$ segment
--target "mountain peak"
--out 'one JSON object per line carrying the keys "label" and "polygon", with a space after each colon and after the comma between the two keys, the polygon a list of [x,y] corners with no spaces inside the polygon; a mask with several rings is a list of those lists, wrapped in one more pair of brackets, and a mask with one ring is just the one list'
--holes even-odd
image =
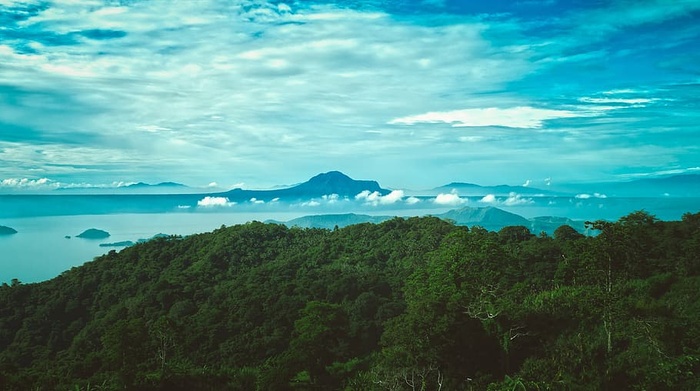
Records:
{"label": "mountain peak", "polygon": [[291,188],[297,191],[307,192],[311,194],[323,195],[326,194],[337,194],[341,196],[354,196],[365,190],[372,192],[378,192],[382,194],[387,194],[391,191],[382,189],[376,181],[359,180],[355,180],[340,171],[330,171],[328,172],[319,174],[313,177],[306,182]]}
{"label": "mountain peak", "polygon": [[354,180],[340,171],[330,171],[325,173],[321,173],[313,177],[306,182],[309,183],[328,183],[347,182],[351,182]]}

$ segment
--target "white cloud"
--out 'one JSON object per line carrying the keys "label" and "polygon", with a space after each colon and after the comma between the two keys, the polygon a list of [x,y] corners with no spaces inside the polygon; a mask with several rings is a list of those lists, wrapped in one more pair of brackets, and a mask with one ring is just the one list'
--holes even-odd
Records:
{"label": "white cloud", "polygon": [[497,203],[497,200],[494,194],[488,194],[479,200],[479,202],[485,203],[489,203],[494,204],[492,203]]}
{"label": "white cloud", "polygon": [[263,204],[266,202],[263,200],[257,200],[259,199],[252,197],[249,201],[254,204]]}
{"label": "white cloud", "polygon": [[333,204],[339,201],[339,195],[334,193],[335,194],[324,195],[322,196],[322,200],[323,200],[330,204]]}
{"label": "white cloud", "polygon": [[365,190],[360,193],[358,193],[355,197],[356,200],[364,202],[366,204],[375,206],[380,205],[389,205],[394,204],[400,201],[404,198],[404,190],[393,190],[388,194],[383,196],[378,191],[370,192],[369,190]]}
{"label": "white cloud", "polygon": [[495,126],[515,128],[541,128],[545,121],[549,120],[565,118],[588,117],[595,115],[590,112],[562,110],[542,109],[524,106],[508,108],[479,108],[440,112],[430,112],[423,114],[392,119],[389,124],[395,124],[413,125],[421,123],[443,123],[450,124],[454,127],[478,127]]}
{"label": "white cloud", "polygon": [[315,200],[309,200],[311,201],[303,202],[301,205],[301,206],[306,207],[317,207],[321,205],[321,203]]}
{"label": "white cloud", "polygon": [[455,206],[463,204],[467,202],[467,199],[460,198],[456,191],[452,191],[451,193],[439,193],[433,201],[435,204],[449,206]]}
{"label": "white cloud", "polygon": [[[472,93],[491,91],[529,71],[527,54],[502,51],[482,35],[488,26],[476,20],[452,20],[430,26],[417,22],[399,22],[387,13],[333,5],[240,0],[227,2],[201,0],[174,2],[165,8],[154,2],[132,2],[118,7],[95,3],[59,1],[50,3],[36,15],[18,23],[17,34],[27,33],[27,38],[71,34],[77,42],[70,45],[39,45],[31,53],[21,49],[18,42],[6,39],[0,47],[3,66],[0,83],[34,95],[17,100],[37,103],[20,107],[0,103],[0,121],[22,125],[54,140],[59,129],[64,134],[81,133],[74,143],[53,142],[64,156],[46,156],[42,159],[23,158],[26,169],[15,166],[0,171],[0,175],[28,175],[31,168],[54,173],[59,162],[72,174],[105,178],[103,174],[127,167],[154,172],[178,172],[174,180],[200,183],[203,172],[220,179],[237,170],[256,170],[250,177],[277,183],[288,180],[291,171],[314,166],[307,158],[289,159],[289,154],[330,158],[336,163],[343,156],[418,147],[419,141],[406,140],[393,132],[383,139],[367,140],[365,131],[383,129],[387,113],[419,112],[429,100],[442,107],[458,81],[469,85]],[[80,36],[80,32],[100,29],[123,32],[117,39],[92,39]],[[290,166],[273,176],[261,174],[281,165]],[[94,161],[102,167],[87,171],[78,167]]]}
{"label": "white cloud", "polygon": [[575,195],[575,198],[580,199],[584,199],[599,198],[601,199],[606,198],[608,197],[604,194],[598,193],[597,192],[592,194],[583,193]]}
{"label": "white cloud", "polygon": [[548,177],[544,179],[544,182],[546,186],[551,186],[551,177]]}
{"label": "white cloud", "polygon": [[414,196],[410,196],[405,200],[406,204],[410,205],[414,205],[421,202],[422,201],[418,198]]}
{"label": "white cloud", "polygon": [[197,206],[206,208],[213,207],[230,207],[236,204],[235,202],[231,202],[227,197],[217,197],[207,196],[197,202]]}
{"label": "white cloud", "polygon": [[503,205],[510,206],[514,206],[530,204],[534,203],[534,201],[530,198],[524,198],[520,195],[513,192],[511,192],[508,197],[504,202],[503,200]]}
{"label": "white cloud", "polygon": [[210,182],[207,186],[207,187],[212,188],[216,188],[218,187],[218,183],[216,182]]}
{"label": "white cloud", "polygon": [[529,179],[527,179],[522,185],[523,187],[527,187],[531,184],[531,180]]}
{"label": "white cloud", "polygon": [[47,178],[34,179],[24,178],[10,178],[0,181],[0,187],[23,189],[50,188],[57,188],[60,184]]}
{"label": "white cloud", "polygon": [[579,98],[579,101],[587,103],[602,104],[622,104],[640,106],[644,104],[652,102],[657,99],[641,98],[599,98],[587,97]]}

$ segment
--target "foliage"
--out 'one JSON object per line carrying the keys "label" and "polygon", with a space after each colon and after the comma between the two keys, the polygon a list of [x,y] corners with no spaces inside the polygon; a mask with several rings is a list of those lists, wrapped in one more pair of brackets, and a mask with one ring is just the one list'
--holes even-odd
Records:
{"label": "foliage", "polygon": [[644,212],[636,212],[615,222],[600,221],[587,223],[598,234],[589,238],[564,225],[552,237],[531,235],[526,227],[507,227],[498,232],[456,226],[434,217],[395,219],[378,224],[359,224],[336,230],[302,229],[254,222],[187,237],[159,238],[105,255],[43,283],[0,286],[0,390],[44,389],[223,390],[317,389],[362,390],[593,390],[700,389],[700,214],[686,214],[681,221],[663,222]]}

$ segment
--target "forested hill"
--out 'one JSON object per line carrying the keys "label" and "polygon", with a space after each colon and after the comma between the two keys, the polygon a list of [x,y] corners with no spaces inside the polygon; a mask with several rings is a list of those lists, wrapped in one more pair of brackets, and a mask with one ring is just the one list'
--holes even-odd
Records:
{"label": "forested hill", "polygon": [[700,214],[687,214],[679,222],[662,222],[641,211],[615,222],[593,222],[600,234],[589,238],[564,225],[552,237],[532,235],[526,227],[507,227],[497,232],[457,226],[433,217],[388,220],[380,224],[361,224],[335,230],[289,228],[274,224],[251,223],[186,237],[159,238],[108,254],[47,282],[25,285],[17,281],[0,287],[0,390],[200,390],[661,390],[700,390]]}

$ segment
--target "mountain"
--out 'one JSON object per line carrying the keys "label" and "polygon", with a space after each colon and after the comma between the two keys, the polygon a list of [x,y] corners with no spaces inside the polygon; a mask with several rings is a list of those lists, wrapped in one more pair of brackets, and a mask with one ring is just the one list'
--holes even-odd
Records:
{"label": "mountain", "polygon": [[617,195],[638,196],[642,195],[655,196],[662,196],[666,195],[676,197],[700,197],[700,174],[686,174],[657,178],[646,178],[618,184],[615,188]]}
{"label": "mountain", "polygon": [[142,182],[137,182],[139,183],[132,184],[125,186],[125,188],[132,189],[137,189],[150,188],[148,189],[157,188],[187,188],[187,186],[183,184],[172,182],[163,182],[156,184],[150,184]]}
{"label": "mountain", "polygon": [[603,194],[614,197],[700,197],[700,174],[682,174],[663,177],[638,179],[629,181],[619,182],[600,182],[562,185],[560,189],[564,191],[580,194]]}
{"label": "mountain", "polygon": [[173,182],[163,182],[155,184],[150,184],[143,182],[139,182],[123,186],[105,187],[59,187],[55,191],[68,194],[126,194],[172,194],[201,193],[203,189],[195,189],[179,183]]}
{"label": "mountain", "polygon": [[[524,226],[529,228],[531,232],[538,234],[543,231],[550,235],[558,228],[563,225],[568,225],[581,233],[585,233],[584,221],[578,221],[563,217],[544,216],[527,219],[519,215],[494,207],[466,207],[456,209],[434,216],[446,220],[451,221],[458,225],[473,227],[479,226],[491,231],[498,231],[507,226]],[[332,229],[336,226],[340,228],[356,224],[367,223],[379,224],[390,219],[394,216],[373,216],[362,214],[349,213],[345,214],[325,214],[304,216],[284,222],[269,220],[265,222],[284,224],[289,227]]]}
{"label": "mountain", "polygon": [[495,186],[483,186],[471,183],[453,182],[430,190],[431,193],[440,193],[456,191],[463,196],[484,196],[490,194],[498,196],[506,196],[512,193],[527,195],[536,195],[540,194],[547,195],[560,195],[554,191],[524,186],[499,185]]}
{"label": "mountain", "polygon": [[497,231],[506,226],[513,226],[520,225],[530,227],[530,221],[523,217],[494,207],[463,207],[463,208],[452,210],[435,216],[445,219],[453,221],[458,225],[473,226],[477,225],[489,230],[493,230]]}
{"label": "mountain", "polygon": [[550,235],[552,235],[556,229],[563,225],[568,225],[570,226],[580,233],[586,233],[586,229],[583,221],[579,220],[574,220],[564,217],[544,216],[529,218],[530,226],[529,224],[530,231],[536,234],[541,232],[545,232]]}
{"label": "mountain", "polygon": [[[312,228],[332,229],[336,227],[342,228],[351,225],[365,223],[373,223],[377,224],[393,218],[392,216],[373,216],[362,214],[349,213],[345,214],[334,214],[314,215],[304,216],[281,223],[289,227]],[[280,223],[276,221],[267,221],[270,222]]]}
{"label": "mountain", "polygon": [[226,197],[233,201],[245,201],[253,198],[264,201],[269,201],[274,199],[278,199],[286,201],[316,198],[326,195],[336,194],[341,197],[347,197],[351,198],[364,191],[377,192],[383,195],[390,193],[390,190],[384,189],[379,186],[378,182],[365,180],[355,180],[344,174],[338,171],[329,171],[315,176],[303,183],[288,188],[269,190],[246,190],[238,188],[226,192],[214,194],[217,196]]}

